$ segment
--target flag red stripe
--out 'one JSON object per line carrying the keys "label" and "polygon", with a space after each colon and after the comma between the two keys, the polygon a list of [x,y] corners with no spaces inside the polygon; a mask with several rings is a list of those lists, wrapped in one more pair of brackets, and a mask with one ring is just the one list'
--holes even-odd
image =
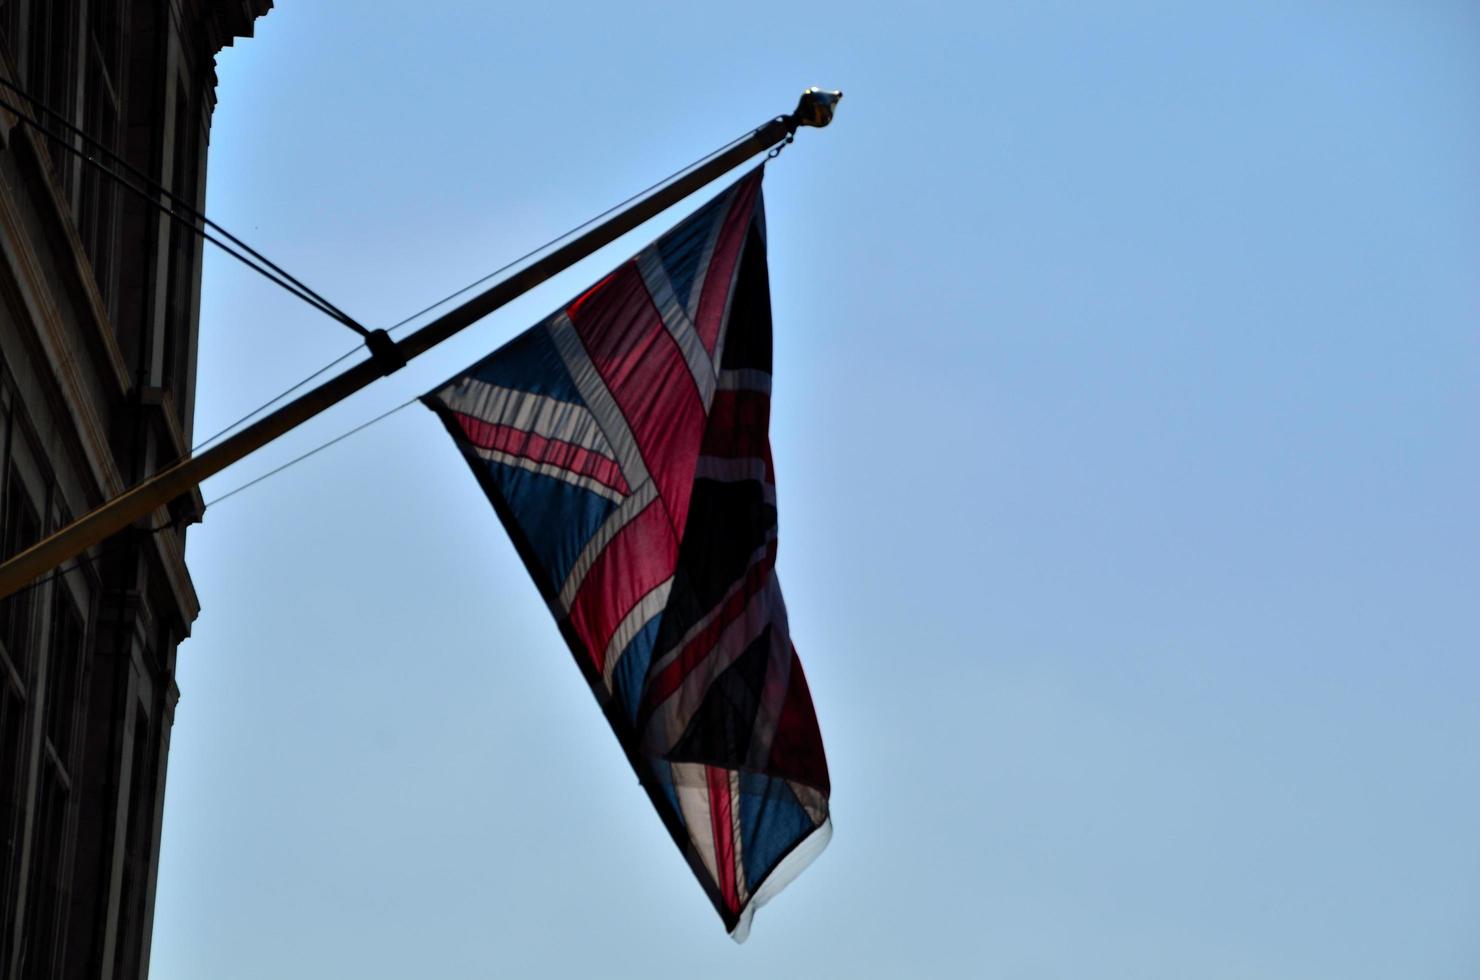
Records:
{"label": "flag red stripe", "polygon": [[709,798],[709,810],[719,888],[724,901],[732,912],[738,912],[739,908],[735,869],[736,859],[733,836],[729,774],[727,770],[707,765],[705,769],[707,779]]}
{"label": "flag red stripe", "polygon": [[620,530],[599,556],[582,581],[569,612],[570,625],[585,645],[597,670],[603,670],[605,650],[618,626],[635,605],[654,588],[671,576],[677,560],[678,544],[662,507],[655,500]]}
{"label": "flag red stripe", "polygon": [[760,174],[741,181],[736,190],[735,197],[717,239],[705,276],[694,322],[698,333],[706,349],[712,354],[715,349],[724,313],[727,306],[735,267],[751,225],[756,197],[760,187]]}
{"label": "flag red stripe", "polygon": [[705,424],[704,406],[683,353],[665,327],[635,262],[629,262],[602,282],[599,294],[589,294],[567,310],[589,357],[625,418],[672,521],[674,534],[681,534],[686,521],[694,469]]}
{"label": "flag red stripe", "polygon": [[590,478],[623,494],[630,492],[616,461],[600,453],[572,443],[540,436],[534,432],[492,423],[461,413],[453,413],[468,440],[479,448],[499,451],[538,462],[551,464]]}
{"label": "flag red stripe", "polygon": [[826,793],[830,791],[830,784],[820,732],[808,686],[799,659],[793,645],[787,692],[772,743],[772,750],[767,765],[767,772],[812,786]]}
{"label": "flag red stripe", "polygon": [[768,428],[771,399],[767,393],[744,390],[721,390],[716,392],[711,407],[709,422],[700,454],[727,458],[770,457]]}
{"label": "flag red stripe", "polygon": [[747,571],[742,587],[732,594],[709,625],[687,643],[680,654],[651,679],[645,696],[642,724],[657,707],[680,687],[687,675],[699,665],[712,650],[727,627],[743,615],[753,596],[759,592],[770,578],[776,555],[776,543],[773,539],[764,556]]}

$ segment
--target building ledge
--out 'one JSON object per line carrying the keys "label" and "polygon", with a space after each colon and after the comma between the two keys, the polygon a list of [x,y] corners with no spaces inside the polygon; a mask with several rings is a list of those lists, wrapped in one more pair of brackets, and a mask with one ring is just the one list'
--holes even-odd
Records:
{"label": "building ledge", "polygon": [[237,37],[251,37],[254,33],[254,23],[257,18],[266,15],[273,6],[273,0],[206,0],[206,16],[203,20],[207,33],[207,41],[210,49],[213,53],[232,45]]}

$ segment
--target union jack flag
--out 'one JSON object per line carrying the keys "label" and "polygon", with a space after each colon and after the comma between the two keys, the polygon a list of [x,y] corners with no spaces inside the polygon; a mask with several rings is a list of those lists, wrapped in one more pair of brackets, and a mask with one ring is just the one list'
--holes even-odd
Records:
{"label": "union jack flag", "polygon": [[772,342],[761,172],[758,168],[560,310],[422,399],[443,420],[503,522],[651,800],[734,938],[744,940],[752,913],[816,856],[830,836],[828,771],[810,694],[793,645],[774,567],[777,550],[776,496],[768,433]]}

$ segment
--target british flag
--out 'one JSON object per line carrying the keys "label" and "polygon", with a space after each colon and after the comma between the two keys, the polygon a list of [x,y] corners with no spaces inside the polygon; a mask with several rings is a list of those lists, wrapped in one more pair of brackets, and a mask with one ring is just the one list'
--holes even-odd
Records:
{"label": "british flag", "polygon": [[497,511],[659,814],[733,936],[744,939],[753,912],[817,855],[830,835],[828,771],[810,694],[790,637],[775,570],[777,535],[774,471],[770,449],[771,324],[761,174],[757,169],[551,316],[423,399],[441,417]]}

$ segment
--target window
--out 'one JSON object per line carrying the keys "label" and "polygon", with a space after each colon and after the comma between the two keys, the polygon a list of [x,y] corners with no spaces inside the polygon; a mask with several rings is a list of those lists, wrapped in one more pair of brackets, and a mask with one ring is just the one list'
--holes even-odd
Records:
{"label": "window", "polygon": [[[68,903],[63,875],[67,870],[73,807],[73,777],[80,745],[77,728],[81,707],[90,583],[86,573],[77,571],[55,579],[41,579],[0,602],[0,840],[0,922],[10,927],[21,917],[20,946],[11,927],[0,934],[0,962],[24,964],[22,977],[56,976]],[[60,526],[67,517],[36,440],[6,375],[0,370],[0,406],[5,409],[0,448],[0,558],[12,555],[35,543],[47,528]],[[24,882],[26,898],[23,910],[17,902]]]}
{"label": "window", "polygon": [[[122,110],[122,35],[118,0],[91,0],[84,58],[86,67],[83,130],[115,154],[120,149]],[[85,166],[81,172],[81,194],[78,212],[78,222],[85,249],[93,267],[95,280],[110,318],[114,316],[115,255],[118,215],[117,185],[97,166]]]}
{"label": "window", "polygon": [[18,5],[17,0],[0,0],[0,43],[3,43],[13,66],[17,60],[16,40],[18,36]]}
{"label": "window", "polygon": [[[123,120],[118,135],[120,152],[134,168],[157,178],[163,175],[163,163],[159,151],[167,76],[165,69],[170,6],[159,2],[126,3],[126,16],[121,26],[124,47],[119,74],[112,76],[116,86],[122,85]],[[119,347],[139,384],[157,384],[148,373],[155,310],[156,263],[165,252],[160,243],[160,214],[137,195],[126,191],[117,191],[115,241],[126,245],[116,245],[109,274],[113,281],[113,294],[108,303]]]}
{"label": "window", "polygon": [[41,979],[61,975],[62,940],[66,917],[65,853],[71,814],[74,761],[74,737],[80,697],[79,684],[84,653],[84,627],[82,615],[63,580],[54,585],[44,701],[43,745],[40,760],[26,916],[23,976]]}
{"label": "window", "polygon": [[[7,557],[18,553],[40,540],[40,523],[36,510],[29,498],[24,484],[12,465],[6,467],[3,521],[0,525],[0,553]],[[32,602],[34,590],[25,590],[0,601],[0,640],[12,665],[24,679],[28,678]]]}
{"label": "window", "polygon": [[[187,374],[188,342],[193,303],[195,261],[199,238],[185,225],[175,221],[171,226],[169,253],[161,385],[174,395],[175,403],[183,411],[187,404],[184,386]],[[175,123],[173,133],[171,190],[177,199],[194,207],[198,190],[196,168],[198,147],[197,132],[186,80],[181,76],[176,83]]]}
{"label": "window", "polygon": [[79,687],[82,670],[84,629],[82,616],[65,581],[59,581],[54,587],[48,656],[45,704],[45,734],[52,747],[52,752],[70,770],[78,713]]}
{"label": "window", "polygon": [[[0,665],[0,717],[0,846],[0,900],[0,923],[10,923],[14,921],[21,832],[20,779],[23,768],[26,701],[23,683],[6,658]],[[0,930],[0,963],[7,957],[10,930]]]}
{"label": "window", "polygon": [[118,922],[119,946],[115,959],[115,980],[134,980],[142,953],[143,926],[151,861],[154,800],[154,779],[149,722],[141,704],[136,712],[137,719],[133,740],[132,763],[128,796],[126,844],[123,866],[120,915]]}
{"label": "window", "polygon": [[[31,665],[32,606],[36,590],[29,590],[0,601],[0,839],[4,846],[0,853],[0,923],[13,922],[16,909],[23,815],[22,778],[25,768],[27,705]],[[15,469],[13,416],[7,416],[4,461],[0,476],[3,499],[0,503],[0,555],[9,556],[37,541],[41,524],[25,486]],[[5,955],[9,934],[0,935],[0,955]]]}
{"label": "window", "polygon": [[[73,89],[72,50],[72,6],[55,0],[31,0],[28,23],[28,52],[26,70],[26,88],[32,98],[74,122],[71,98]],[[47,142],[53,172],[64,192],[74,168],[73,161],[61,140],[50,138]]]}

